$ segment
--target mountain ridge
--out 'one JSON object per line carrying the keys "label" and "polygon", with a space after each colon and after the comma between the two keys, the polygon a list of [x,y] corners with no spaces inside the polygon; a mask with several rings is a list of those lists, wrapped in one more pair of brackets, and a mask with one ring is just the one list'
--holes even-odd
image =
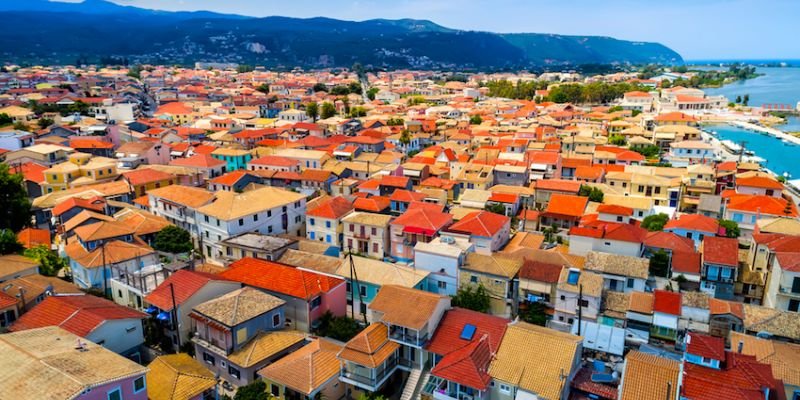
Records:
{"label": "mountain ridge", "polygon": [[61,3],[42,0],[27,0],[22,3],[9,0],[0,0],[0,13],[5,14],[7,23],[0,25],[0,52],[6,60],[51,63],[70,63],[76,59],[117,57],[136,62],[189,64],[200,61],[246,63],[278,67],[345,67],[357,62],[367,65],[390,68],[437,68],[474,69],[578,66],[584,64],[638,64],[647,63],[680,64],[684,61],[679,54],[659,43],[626,41],[608,37],[530,33],[498,33],[452,29],[428,20],[406,19],[373,19],[362,21],[349,21],[330,18],[254,17],[205,11],[160,11],[121,5],[104,0],[87,0],[82,3]]}

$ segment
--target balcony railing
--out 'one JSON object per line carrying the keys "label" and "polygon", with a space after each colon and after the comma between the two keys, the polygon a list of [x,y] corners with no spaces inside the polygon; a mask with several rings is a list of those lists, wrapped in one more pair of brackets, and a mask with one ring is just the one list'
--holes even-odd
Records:
{"label": "balcony railing", "polygon": [[800,297],[800,292],[796,291],[794,291],[792,287],[784,286],[780,286],[778,291],[782,294],[794,297]]}
{"label": "balcony railing", "polygon": [[366,389],[374,391],[378,389],[381,384],[390,376],[394,373],[398,365],[398,360],[396,357],[392,357],[381,369],[375,372],[374,377],[364,376],[355,372],[345,367],[340,370],[340,377],[341,377],[354,382]]}
{"label": "balcony railing", "polygon": [[427,340],[428,336],[427,332],[421,335],[417,332],[412,330],[407,330],[401,327],[392,327],[392,330],[390,332],[390,339],[417,347],[421,347]]}

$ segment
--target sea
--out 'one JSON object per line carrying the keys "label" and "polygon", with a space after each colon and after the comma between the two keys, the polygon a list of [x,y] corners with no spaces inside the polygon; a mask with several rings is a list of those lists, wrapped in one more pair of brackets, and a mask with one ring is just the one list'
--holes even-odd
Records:
{"label": "sea", "polygon": [[[704,89],[706,93],[712,95],[723,95],[732,100],[739,96],[749,95],[750,100],[749,105],[758,106],[765,104],[789,104],[795,107],[800,99],[800,68],[796,67],[779,68],[775,67],[759,67],[756,72],[763,75],[756,78],[732,83],[719,88]],[[800,146],[787,144],[774,137],[726,125],[708,126],[708,130],[716,131],[720,140],[730,140],[735,142],[746,141],[745,148],[755,152],[757,156],[766,159],[765,166],[777,174],[789,173],[791,179],[800,179]],[[775,127],[787,132],[800,131],[800,119],[796,117],[790,117],[786,124]]]}

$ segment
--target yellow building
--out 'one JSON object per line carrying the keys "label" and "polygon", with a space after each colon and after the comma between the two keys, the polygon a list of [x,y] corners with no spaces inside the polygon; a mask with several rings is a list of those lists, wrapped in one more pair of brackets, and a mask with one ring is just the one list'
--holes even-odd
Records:
{"label": "yellow building", "polygon": [[47,193],[101,182],[115,179],[118,175],[116,161],[112,159],[103,157],[93,157],[92,155],[84,153],[75,153],[70,155],[67,161],[54,165],[50,168],[43,171],[45,180],[41,185],[42,189],[42,193]]}

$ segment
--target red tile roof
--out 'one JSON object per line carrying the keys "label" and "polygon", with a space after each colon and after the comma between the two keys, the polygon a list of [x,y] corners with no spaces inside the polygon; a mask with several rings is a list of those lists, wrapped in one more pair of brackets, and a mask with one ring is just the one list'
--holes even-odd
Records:
{"label": "red tile roof", "polygon": [[[503,318],[462,308],[454,307],[446,312],[442,318],[435,332],[426,348],[427,351],[440,355],[444,355],[457,350],[474,341],[486,335],[491,352],[497,351],[509,321]],[[467,323],[476,327],[476,331],[470,340],[460,339],[461,333]]]}
{"label": "red tile roof", "polygon": [[21,164],[18,170],[16,167],[12,168],[13,172],[20,171],[23,175],[26,180],[37,183],[43,183],[45,179],[44,176],[43,171],[49,168],[33,162],[26,162],[28,163]]}
{"label": "red tile roof", "polygon": [[778,198],[770,196],[762,195],[733,194],[729,199],[727,208],[730,210],[744,211],[754,214],[778,216],[789,216],[794,217],[798,216],[796,207],[794,203],[790,202],[783,198]]}
{"label": "red tile roof", "polygon": [[534,186],[536,190],[542,190],[564,192],[573,193],[577,194],[580,189],[581,183],[577,181],[556,179],[546,179],[544,180],[539,180],[535,181]]}
{"label": "red tile roof", "polygon": [[493,202],[511,204],[516,204],[518,200],[519,196],[515,194],[509,193],[492,193],[488,200]]}
{"label": "red tile roof", "polygon": [[246,257],[232,263],[229,269],[219,274],[224,278],[240,282],[247,285],[298,298],[309,300],[329,291],[343,283],[342,279],[302,270],[289,266],[269,261]]}
{"label": "red tile roof", "polygon": [[727,266],[736,267],[738,266],[738,240],[734,238],[720,237],[712,237],[708,236],[703,239],[702,246],[703,262]]}
{"label": "red tile roof", "polygon": [[784,388],[782,383],[774,377],[771,365],[757,362],[755,357],[732,352],[726,352],[725,360],[720,370],[684,362],[684,372],[683,383],[681,387],[681,397],[696,400],[761,400],[765,399],[765,389],[776,396],[769,396],[769,399],[782,399]]}
{"label": "red tile roof", "polygon": [[380,186],[386,186],[398,188],[407,188],[411,178],[406,177],[386,175],[381,177]]}
{"label": "red tile roof", "polygon": [[75,149],[113,149],[114,144],[106,141],[95,139],[70,139],[69,146]]}
{"label": "red tile roof", "polygon": [[427,196],[423,193],[418,192],[414,192],[403,189],[396,189],[389,198],[391,202],[392,201],[407,203],[410,203],[415,201],[420,202],[424,200]]}
{"label": "red tile roof", "polygon": [[654,299],[653,308],[654,312],[659,312],[672,315],[681,316],[682,297],[680,293],[656,289],[654,292]]}
{"label": "red tile roof", "polygon": [[51,242],[50,231],[45,229],[26,228],[17,233],[17,239],[24,247],[28,249],[42,245],[50,246]]}
{"label": "red tile roof", "polygon": [[241,170],[237,170],[222,175],[215,178],[209,181],[211,183],[229,187],[231,187],[244,177],[245,175],[249,175],[247,171]]}
{"label": "red tile roof", "polygon": [[149,168],[144,168],[121,174],[129,181],[131,185],[143,185],[148,183],[165,181],[170,179],[175,180],[175,176],[165,172]]}
{"label": "red tile roof", "polygon": [[390,202],[389,198],[381,196],[372,196],[367,198],[356,198],[353,204],[354,208],[360,211],[381,212],[385,210],[390,206]]}
{"label": "red tile roof", "polygon": [[450,226],[447,230],[451,232],[466,233],[474,236],[485,237],[491,237],[498,233],[505,225],[510,223],[510,218],[506,216],[487,211],[476,211],[468,214],[461,219]]}
{"label": "red tile roof", "polygon": [[5,293],[5,292],[0,291],[0,310],[4,310],[20,303],[20,300],[15,297]]}
{"label": "red tile roof", "polygon": [[[179,270],[172,274],[155,289],[150,294],[145,297],[146,302],[166,311],[171,310],[173,306],[172,291],[174,291],[175,301],[175,305],[181,305],[210,282],[215,281],[224,281],[228,280],[220,276],[201,272],[185,270]],[[172,290],[169,286],[172,285]]]}
{"label": "red tile roof", "polygon": [[696,275],[700,275],[702,255],[698,252],[692,251],[674,251],[672,255],[671,266],[673,274],[679,274],[683,273]]}
{"label": "red tile roof", "polygon": [[562,265],[547,263],[529,259],[525,259],[519,273],[520,279],[525,279],[548,283],[554,284],[558,283],[563,266]]}
{"label": "red tile roof", "polygon": [[268,155],[251,160],[247,165],[262,165],[282,167],[293,167],[299,164],[299,160],[292,159],[285,157],[280,156]]}
{"label": "red tile roof", "polygon": [[685,252],[694,252],[695,249],[693,240],[670,232],[657,231],[653,232],[648,232],[644,242],[645,246],[653,248]]}
{"label": "red tile roof", "polygon": [[49,326],[58,326],[79,336],[85,337],[106,321],[112,320],[135,319],[147,318],[146,314],[102,298],[91,295],[66,295],[64,296],[50,296],[23,315],[10,327],[11,332],[39,328]]}
{"label": "red tile roof", "polygon": [[759,188],[764,189],[783,190],[784,186],[783,184],[772,178],[764,176],[752,176],[754,177],[740,178],[736,178],[736,186],[742,186]]}
{"label": "red tile roof", "polygon": [[485,339],[481,338],[473,341],[454,351],[449,353],[443,357],[431,371],[432,375],[475,389],[483,391],[487,389],[489,383],[492,379],[488,372],[489,365],[494,357]]}
{"label": "red tile roof", "polygon": [[341,196],[337,196],[326,200],[321,204],[314,208],[307,211],[306,215],[320,218],[333,219],[338,219],[353,211],[353,206],[348,200]]}
{"label": "red tile roof", "polygon": [[720,337],[701,334],[694,332],[689,332],[686,342],[687,342],[687,347],[686,351],[691,354],[716,360],[723,361],[725,357],[725,341]]}
{"label": "red tile roof", "polygon": [[633,209],[628,207],[616,205],[606,204],[602,204],[597,207],[597,212],[600,213],[625,216],[632,216],[634,211]]}
{"label": "red tile roof", "polygon": [[105,199],[101,197],[97,196],[87,199],[85,199],[74,197],[69,198],[61,202],[52,209],[52,214],[55,216],[59,216],[75,207],[78,207],[102,213],[105,207]]}
{"label": "red tile roof", "polygon": [[589,223],[576,227],[572,227],[569,231],[570,235],[599,238],[636,243],[643,243],[647,236],[647,231],[636,225],[595,220]]}
{"label": "red tile roof", "polygon": [[668,231],[673,229],[688,230],[703,232],[714,234],[718,234],[720,226],[718,221],[713,218],[699,214],[683,214],[677,218],[669,220],[664,226],[664,230]]}
{"label": "red tile roof", "polygon": [[391,225],[399,225],[404,227],[404,231],[408,230],[409,232],[420,233],[431,236],[452,222],[452,215],[444,212],[439,212],[425,208],[409,208],[407,211],[391,222]]}
{"label": "red tile roof", "polygon": [[215,158],[208,154],[201,154],[199,153],[187,158],[179,158],[171,161],[169,165],[175,166],[179,166],[201,168],[210,168],[225,165],[225,161]]}
{"label": "red tile roof", "polygon": [[[545,212],[549,214],[554,214],[571,217],[579,217],[583,216],[589,199],[586,197],[560,194],[556,193],[551,196],[546,209]],[[537,183],[543,181],[537,181]]]}

